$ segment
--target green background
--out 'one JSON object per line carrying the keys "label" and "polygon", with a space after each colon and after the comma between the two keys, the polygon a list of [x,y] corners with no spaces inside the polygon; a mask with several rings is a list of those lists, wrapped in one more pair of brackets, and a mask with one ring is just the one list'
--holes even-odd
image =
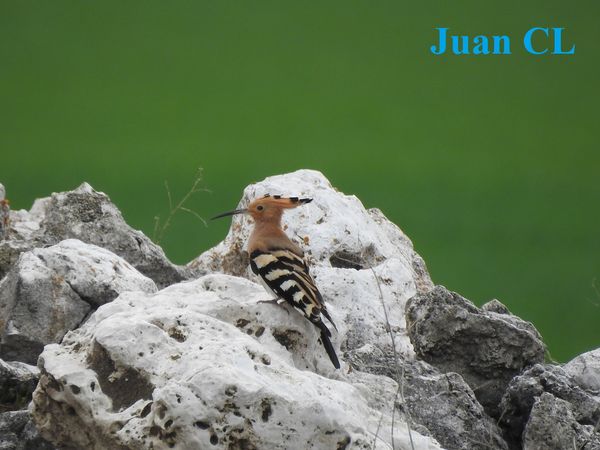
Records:
{"label": "green background", "polygon": [[[600,5],[597,1],[475,2],[345,2],[233,1],[162,2],[102,1],[2,2],[0,8],[0,175],[14,208],[29,208],[34,198],[73,188],[85,180],[111,196],[129,223],[151,235],[156,214],[164,218],[169,207],[163,181],[168,180],[174,199],[186,193],[199,166],[205,169],[202,185],[212,192],[195,194],[187,205],[204,217],[235,207],[244,186],[267,176],[305,168],[321,170],[339,190],[357,195],[367,207],[379,207],[408,234],[427,263],[434,280],[480,304],[495,297],[540,329],[554,358],[561,361],[600,345],[600,171],[599,131]],[[172,260],[183,264],[219,241],[227,232],[228,222],[210,223],[208,228],[190,214],[179,213],[161,243]],[[512,56],[433,56],[428,50],[440,25],[462,34],[509,34],[512,39]],[[577,44],[575,56],[527,55],[520,44],[523,34],[532,26],[565,27],[565,44]]]}

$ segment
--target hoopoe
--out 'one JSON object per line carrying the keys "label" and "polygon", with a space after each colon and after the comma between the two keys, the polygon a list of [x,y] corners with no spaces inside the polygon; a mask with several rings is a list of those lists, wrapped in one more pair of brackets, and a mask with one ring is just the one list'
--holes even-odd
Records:
{"label": "hoopoe", "polygon": [[275,295],[279,299],[285,300],[300,312],[320,330],[322,343],[335,368],[340,369],[340,364],[330,339],[331,332],[322,320],[321,314],[337,329],[327,310],[322,297],[309,271],[302,249],[288,238],[281,226],[283,211],[313,201],[308,198],[273,196],[268,194],[263,197],[255,200],[249,204],[247,208],[230,211],[213,217],[214,219],[237,214],[249,214],[256,221],[248,243],[251,270],[259,277],[266,289]]}

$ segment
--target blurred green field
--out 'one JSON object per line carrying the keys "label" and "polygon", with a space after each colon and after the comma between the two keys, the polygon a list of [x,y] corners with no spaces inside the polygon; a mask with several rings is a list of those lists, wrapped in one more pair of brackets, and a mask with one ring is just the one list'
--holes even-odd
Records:
{"label": "blurred green field", "polygon": [[[554,359],[563,360],[600,345],[600,152],[598,148],[600,88],[600,3],[589,1],[574,4],[560,1],[506,2],[494,6],[477,2],[298,2],[263,1],[249,2],[79,2],[62,0],[51,2],[3,2],[0,6],[0,177],[15,208],[29,208],[34,198],[73,188],[84,181],[109,194],[131,224],[152,236],[155,215],[166,217],[168,204],[163,181],[168,180],[174,198],[183,195],[191,184],[197,167],[205,168],[203,185],[212,193],[197,193],[187,205],[206,218],[235,206],[245,185],[271,175],[303,168],[319,169],[343,192],[355,194],[369,207],[379,207],[411,237],[418,252],[425,258],[434,280],[480,304],[496,297],[517,314],[533,322],[542,333]],[[439,25],[464,33],[509,34],[514,38],[512,56],[465,57],[437,57],[428,53]],[[204,225],[186,213],[176,216],[162,243],[171,259],[182,264],[219,241],[228,230],[226,221]],[[575,56],[531,56],[518,47],[522,34],[535,26],[566,27],[565,39],[578,45]]]}

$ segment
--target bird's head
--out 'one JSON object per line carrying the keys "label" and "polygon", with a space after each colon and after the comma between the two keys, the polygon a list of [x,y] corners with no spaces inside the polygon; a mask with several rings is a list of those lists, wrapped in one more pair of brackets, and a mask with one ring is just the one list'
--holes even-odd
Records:
{"label": "bird's head", "polygon": [[283,197],[279,195],[274,195],[266,194],[264,197],[256,199],[249,204],[247,208],[234,210],[220,214],[212,218],[213,219],[239,214],[250,214],[256,222],[277,222],[280,220],[284,210],[294,208],[300,205],[308,203],[313,200],[309,198],[287,197]]}

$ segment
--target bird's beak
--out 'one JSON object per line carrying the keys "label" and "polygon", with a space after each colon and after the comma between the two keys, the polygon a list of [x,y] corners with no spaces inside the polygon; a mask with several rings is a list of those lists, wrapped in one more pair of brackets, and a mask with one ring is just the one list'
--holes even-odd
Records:
{"label": "bird's beak", "polygon": [[245,209],[238,209],[236,210],[235,210],[223,213],[215,216],[210,219],[211,220],[212,220],[228,216],[232,216],[233,215],[246,213],[249,210]]}

